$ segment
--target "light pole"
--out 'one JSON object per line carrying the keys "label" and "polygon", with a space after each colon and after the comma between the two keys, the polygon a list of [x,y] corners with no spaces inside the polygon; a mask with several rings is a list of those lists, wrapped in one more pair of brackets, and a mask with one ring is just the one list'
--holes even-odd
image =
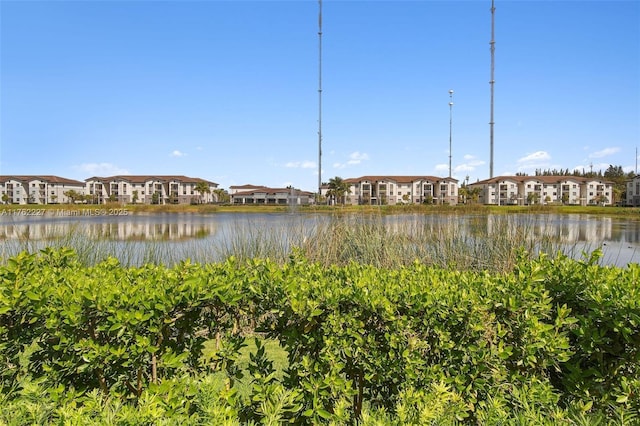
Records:
{"label": "light pole", "polygon": [[450,110],[450,115],[449,148],[449,178],[453,177],[452,176],[452,115],[453,99],[453,95],[454,91],[453,90],[449,90],[450,100],[449,104]]}
{"label": "light pole", "polygon": [[495,80],[494,76],[495,64],[495,13],[494,0],[492,0],[491,9],[491,33],[490,50],[491,54],[490,87],[490,159],[490,170],[489,177],[493,179],[494,171],[494,100],[494,88]]}
{"label": "light pole", "polygon": [[318,204],[320,203],[322,192],[321,193],[322,187],[322,0],[319,0],[318,35],[319,44],[318,47],[318,63],[319,67],[318,72],[318,143]]}

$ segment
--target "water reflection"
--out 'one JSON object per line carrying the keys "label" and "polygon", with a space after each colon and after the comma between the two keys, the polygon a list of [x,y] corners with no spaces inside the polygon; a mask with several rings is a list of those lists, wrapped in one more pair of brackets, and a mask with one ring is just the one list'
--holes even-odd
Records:
{"label": "water reflection", "polygon": [[46,220],[30,219],[15,220],[8,223],[0,220],[0,239],[16,240],[49,241],[68,237],[73,234],[96,240],[139,241],[172,241],[204,238],[213,235],[217,232],[218,224],[201,216],[169,215],[161,215],[157,217],[145,216],[123,218],[96,219],[60,220],[52,219]]}
{"label": "water reflection", "polygon": [[[182,256],[188,256],[195,252],[208,254],[207,259],[215,259],[211,253],[230,252],[243,244],[239,239],[263,238],[267,234],[271,239],[269,243],[275,245],[282,241],[284,250],[289,236],[304,234],[303,238],[312,238],[319,224],[337,218],[329,215],[295,214],[285,213],[253,214],[216,213],[203,215],[193,214],[160,214],[105,217],[0,217],[0,256],[5,257],[25,248],[32,250],[52,245],[52,241],[86,240],[96,242],[115,242],[115,249],[126,249],[132,254],[147,250],[149,246],[174,260]],[[388,231],[418,235],[425,232],[443,236],[460,235],[472,238],[498,234],[502,238],[521,239],[536,242],[541,249],[546,248],[545,242],[554,242],[553,247],[562,247],[564,252],[577,258],[598,248],[603,248],[603,263],[621,266],[640,261],[640,221],[601,216],[581,215],[516,214],[508,215],[445,215],[401,214],[381,217],[373,216],[347,215],[339,217],[348,225],[351,221],[371,220],[372,224],[384,224]]]}

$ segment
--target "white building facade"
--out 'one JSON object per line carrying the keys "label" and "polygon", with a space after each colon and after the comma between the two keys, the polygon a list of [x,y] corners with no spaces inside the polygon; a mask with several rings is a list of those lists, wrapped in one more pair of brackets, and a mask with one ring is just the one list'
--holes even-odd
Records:
{"label": "white building facade", "polygon": [[577,205],[585,206],[590,205],[613,205],[613,183],[599,178],[587,178],[571,176],[500,176],[474,183],[468,184],[470,190],[479,189],[479,202],[483,204],[498,205],[519,205],[552,204]]}
{"label": "white building facade", "polygon": [[272,188],[264,186],[253,185],[232,186],[230,188],[230,193],[232,204],[239,205],[239,204],[258,205],[310,205],[313,201],[313,193],[292,188]]}
{"label": "white building facade", "polygon": [[0,199],[3,204],[50,204],[67,203],[72,202],[76,194],[81,196],[84,195],[85,185],[83,182],[52,175],[19,175],[14,176],[0,176]]}
{"label": "white building facade", "polygon": [[[366,176],[344,179],[349,186],[349,190],[345,197],[345,203],[355,205],[386,205],[409,204],[444,204],[455,205],[458,201],[458,180],[451,178],[444,178],[432,176]],[[323,189],[325,192],[329,188]]]}
{"label": "white building facade", "polygon": [[640,175],[636,175],[636,176],[626,182],[626,197],[625,204],[628,206],[640,206]]}
{"label": "white building facade", "polygon": [[[152,204],[195,204],[216,202],[217,198],[215,191],[219,184],[202,179],[178,175],[118,175],[107,177],[92,177],[85,180],[85,192],[87,196],[87,202],[94,204],[101,204],[112,202],[127,204],[131,203]],[[202,185],[203,191],[198,190]]]}

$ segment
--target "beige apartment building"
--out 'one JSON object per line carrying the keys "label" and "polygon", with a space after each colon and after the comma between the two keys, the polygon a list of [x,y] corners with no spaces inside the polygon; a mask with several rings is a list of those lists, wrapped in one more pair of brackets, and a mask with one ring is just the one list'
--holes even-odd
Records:
{"label": "beige apartment building", "polygon": [[18,175],[10,176],[2,175],[0,178],[0,199],[3,204],[46,204],[67,203],[71,201],[67,194],[71,191],[81,195],[84,194],[85,186],[84,182],[74,180],[52,175]]}
{"label": "beige apartment building", "polygon": [[[85,180],[85,191],[89,203],[100,204],[110,202],[152,204],[188,204],[209,203],[217,201],[217,197],[214,191],[218,188],[218,184],[199,178],[195,178],[179,175],[118,175],[107,177],[92,177]],[[199,190],[200,186],[204,186],[204,192]]]}
{"label": "beige apartment building", "polygon": [[626,186],[626,200],[625,204],[628,206],[640,206],[640,175],[636,175],[631,179],[627,181]]}
{"label": "beige apartment building", "polygon": [[215,202],[217,198],[215,191],[219,184],[202,179],[176,175],[139,176],[133,175],[122,175],[106,177],[94,177],[87,179],[83,182],[52,175],[15,175],[13,176],[0,176],[0,198],[2,203],[11,204],[61,204],[75,202],[98,204],[103,204],[108,202],[127,203],[166,204],[183,204]]}
{"label": "beige apartment building", "polygon": [[264,186],[246,184],[248,185],[232,186],[229,189],[232,204],[247,204],[270,205],[310,205],[313,201],[313,193],[292,188],[272,188]]}
{"label": "beige apartment building", "polygon": [[[458,201],[458,180],[453,178],[429,176],[368,175],[356,178],[343,179],[350,186],[345,198],[347,204],[360,205],[386,205],[409,204],[444,204],[455,205]],[[322,186],[323,196],[327,195],[328,187]]]}
{"label": "beige apartment building", "polygon": [[600,178],[589,178],[570,176],[500,176],[468,184],[469,190],[479,189],[478,202],[483,204],[498,205],[560,204],[585,206],[590,205],[613,205],[613,182],[607,181]]}

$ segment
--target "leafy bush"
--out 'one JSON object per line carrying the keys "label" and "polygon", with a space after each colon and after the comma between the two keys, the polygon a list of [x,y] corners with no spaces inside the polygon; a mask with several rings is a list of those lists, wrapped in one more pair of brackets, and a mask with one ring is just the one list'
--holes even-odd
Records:
{"label": "leafy bush", "polygon": [[[158,265],[125,268],[112,258],[89,268],[81,264],[73,250],[47,249],[38,254],[21,253],[0,267],[0,424],[121,424],[271,424],[291,423],[431,424],[476,423],[487,424],[582,424],[615,419],[620,423],[633,422],[639,410],[640,300],[638,287],[640,267],[616,268],[598,266],[598,253],[583,261],[543,256],[531,261],[524,252],[510,273],[455,271],[417,263],[388,270],[355,263],[328,268],[294,253],[285,265],[259,259],[200,265],[185,261],[171,268]],[[274,364],[274,341],[287,362]]]}

